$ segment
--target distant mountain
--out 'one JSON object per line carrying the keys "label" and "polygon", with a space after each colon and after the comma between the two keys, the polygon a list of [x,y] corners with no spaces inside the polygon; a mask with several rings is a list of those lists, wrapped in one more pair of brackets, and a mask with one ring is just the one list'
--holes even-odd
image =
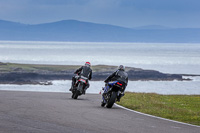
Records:
{"label": "distant mountain", "polygon": [[112,25],[92,23],[79,21],[75,20],[65,20],[56,22],[40,24],[30,25],[13,22],[8,21],[0,20],[0,40],[13,40],[36,41],[73,41],[102,42],[172,42],[176,43],[183,42],[190,42],[195,43],[200,42],[200,28],[187,28],[177,29],[152,27],[150,28],[141,28],[135,29],[116,26]]}
{"label": "distant mountain", "polygon": [[7,29],[8,28],[13,28],[18,27],[26,25],[24,24],[13,22],[2,20],[0,20],[0,28],[2,29],[3,28]]}
{"label": "distant mountain", "polygon": [[163,29],[161,30],[166,29],[172,29],[172,28],[160,25],[148,25],[146,26],[135,27],[132,29],[147,29],[145,30],[150,29],[152,30],[155,29],[153,30],[158,29],[156,30],[160,29],[159,30]]}

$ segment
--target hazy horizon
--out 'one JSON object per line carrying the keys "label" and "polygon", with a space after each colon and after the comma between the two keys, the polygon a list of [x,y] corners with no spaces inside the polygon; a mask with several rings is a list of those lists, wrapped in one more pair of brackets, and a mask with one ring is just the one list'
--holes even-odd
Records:
{"label": "hazy horizon", "polygon": [[[86,61],[90,61],[94,65],[104,64],[105,65],[115,65],[117,66],[122,64],[126,66],[148,69],[157,70],[161,72],[167,73],[188,74],[200,74],[200,59],[199,61],[200,53],[200,45],[198,44],[183,43],[175,45],[177,43],[168,43],[168,45],[162,45],[162,43],[124,43],[95,43],[64,42],[26,42],[4,42],[0,41],[0,54],[1,52],[0,61],[3,62],[19,63],[38,64],[48,64],[71,65],[83,65]],[[118,51],[117,53],[114,51]]]}
{"label": "hazy horizon", "polygon": [[4,20],[22,23],[27,24],[37,24],[53,22],[64,20],[75,20],[103,24],[107,24],[131,28],[149,25],[158,25],[175,28],[200,28],[200,11],[199,4],[200,6],[200,1],[196,0],[176,0],[172,1],[164,0],[153,0],[149,1],[141,0],[59,0],[55,1],[51,0],[36,0],[38,1],[30,0],[0,0],[0,20]]}

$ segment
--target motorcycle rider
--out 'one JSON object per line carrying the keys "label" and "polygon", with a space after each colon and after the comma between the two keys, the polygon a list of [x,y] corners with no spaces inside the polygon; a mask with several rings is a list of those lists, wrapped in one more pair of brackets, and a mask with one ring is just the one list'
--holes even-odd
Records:
{"label": "motorcycle rider", "polygon": [[119,69],[106,78],[104,82],[107,84],[104,86],[108,86],[108,82],[111,81],[118,81],[122,83],[123,85],[123,90],[120,90],[123,92],[117,97],[117,101],[120,101],[120,99],[123,95],[124,97],[124,92],[126,87],[128,83],[128,75],[125,71],[125,67],[122,65],[121,65],[117,68]]}
{"label": "motorcycle rider", "polygon": [[81,76],[83,76],[87,78],[88,79],[87,82],[87,84],[84,89],[83,94],[85,94],[86,89],[89,88],[89,81],[88,80],[91,80],[92,78],[92,69],[89,67],[91,66],[90,62],[86,62],[84,66],[82,66],[73,73],[78,75],[74,75],[72,78],[72,83],[71,87],[69,91],[72,91],[74,89],[74,85],[75,85],[77,79]]}

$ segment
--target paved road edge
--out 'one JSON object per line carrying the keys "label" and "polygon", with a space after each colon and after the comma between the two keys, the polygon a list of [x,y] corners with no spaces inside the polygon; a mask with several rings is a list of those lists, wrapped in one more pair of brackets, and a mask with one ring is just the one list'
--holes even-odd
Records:
{"label": "paved road edge", "polygon": [[164,120],[173,122],[185,125],[196,127],[200,128],[200,126],[196,125],[194,125],[182,122],[177,121],[164,118],[156,116],[155,116],[148,114],[147,114],[133,110],[127,108],[122,106],[115,103],[115,106],[119,107],[126,110],[140,114],[151,117]]}

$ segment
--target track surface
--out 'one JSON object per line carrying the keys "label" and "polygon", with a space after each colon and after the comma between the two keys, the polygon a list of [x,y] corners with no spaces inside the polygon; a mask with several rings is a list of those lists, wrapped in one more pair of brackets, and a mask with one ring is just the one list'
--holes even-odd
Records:
{"label": "track surface", "polygon": [[67,93],[58,93],[36,92],[22,92],[0,91],[0,133],[199,133],[200,128],[182,124],[159,119],[146,116],[122,109],[116,106],[111,109],[104,108],[100,107],[101,95],[89,94],[80,97],[76,100],[71,99],[71,94]]}

